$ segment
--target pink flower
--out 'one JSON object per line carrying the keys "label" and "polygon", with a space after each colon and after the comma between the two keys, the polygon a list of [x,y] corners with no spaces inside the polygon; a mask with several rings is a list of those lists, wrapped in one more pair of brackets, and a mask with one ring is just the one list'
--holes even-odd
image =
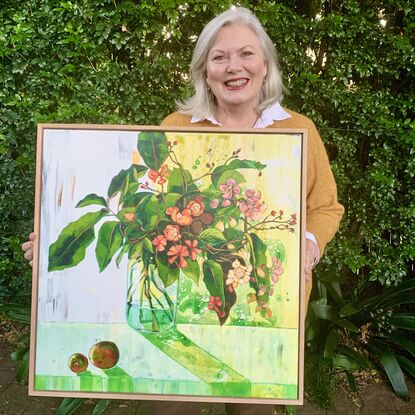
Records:
{"label": "pink flower", "polygon": [[266,205],[260,202],[261,196],[261,192],[253,189],[248,189],[245,193],[247,198],[240,203],[239,207],[241,212],[245,214],[246,217],[254,220],[258,220],[263,212],[266,210]]}
{"label": "pink flower", "polygon": [[190,258],[194,261],[196,260],[197,256],[197,254],[202,252],[202,250],[195,247],[198,245],[198,241],[196,240],[191,241],[189,240],[185,240],[185,244],[186,244],[190,251]]}
{"label": "pink flower", "polygon": [[177,258],[179,261],[179,265],[178,263],[179,268],[183,268],[187,266],[187,262],[185,258],[189,256],[189,252],[187,247],[182,245],[173,245],[166,254],[171,258],[167,259],[170,264],[174,262]]}
{"label": "pink flower", "polygon": [[217,199],[213,199],[210,203],[210,207],[213,209],[216,209],[217,208],[219,204],[219,200]]}
{"label": "pink flower", "polygon": [[238,259],[235,259],[232,264],[233,268],[229,270],[225,284],[227,285],[230,292],[234,292],[232,288],[236,288],[240,285],[247,284],[250,279],[250,275],[252,271],[252,265],[248,264],[249,265],[242,265]]}
{"label": "pink flower", "polygon": [[221,308],[223,304],[219,296],[211,296],[208,305],[208,309],[216,311],[219,317],[224,317],[225,314],[224,313],[221,309]]}
{"label": "pink flower", "polygon": [[277,283],[280,277],[284,271],[281,261],[274,256],[272,257],[273,267],[271,270],[271,278],[274,283]]}
{"label": "pink flower", "polygon": [[219,185],[219,190],[221,191],[223,199],[222,204],[223,208],[224,207],[231,205],[231,199],[235,199],[236,195],[240,194],[240,188],[237,184],[235,180],[231,178],[228,178],[225,184],[223,184]]}
{"label": "pink flower", "polygon": [[155,246],[157,251],[160,252],[164,251],[165,248],[167,243],[167,239],[162,235],[157,235],[152,241],[153,245]]}
{"label": "pink flower", "polygon": [[157,183],[161,185],[165,183],[166,183],[166,179],[169,175],[170,173],[168,169],[168,164],[163,164],[165,165],[162,165],[159,171],[150,169],[148,173],[149,178],[155,183]]}
{"label": "pink flower", "polygon": [[168,224],[164,230],[164,235],[168,241],[170,241],[175,242],[179,240],[181,236],[180,233],[180,228],[178,225],[174,225]]}
{"label": "pink flower", "polygon": [[291,215],[291,218],[289,222],[289,225],[295,225],[297,222],[297,218],[296,213],[295,213]]}

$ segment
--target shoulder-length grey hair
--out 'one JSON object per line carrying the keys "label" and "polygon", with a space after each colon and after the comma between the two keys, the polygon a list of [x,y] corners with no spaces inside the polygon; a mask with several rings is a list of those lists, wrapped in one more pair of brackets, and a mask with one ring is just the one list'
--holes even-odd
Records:
{"label": "shoulder-length grey hair", "polygon": [[256,109],[259,113],[271,104],[282,99],[283,87],[282,81],[277,59],[277,53],[275,47],[259,21],[251,11],[242,7],[234,7],[222,13],[211,20],[204,28],[199,37],[194,50],[190,67],[195,90],[195,94],[191,97],[183,102],[177,102],[179,112],[189,115],[204,118],[215,116],[216,103],[214,95],[208,87],[206,80],[206,65],[207,57],[217,34],[221,28],[235,24],[244,24],[253,30],[258,37],[267,65],[267,74],[260,92],[259,101]]}

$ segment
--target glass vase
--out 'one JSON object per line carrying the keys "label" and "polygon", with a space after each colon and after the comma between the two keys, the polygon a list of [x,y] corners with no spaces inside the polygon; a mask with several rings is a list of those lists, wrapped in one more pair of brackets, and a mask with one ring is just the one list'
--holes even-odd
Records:
{"label": "glass vase", "polygon": [[156,266],[153,264],[145,265],[141,262],[135,262],[129,267],[128,278],[127,305],[126,309],[127,319],[129,326],[138,331],[149,332],[161,332],[170,330],[175,326],[176,320],[178,289],[178,280],[175,281],[166,288],[163,282],[158,275]]}

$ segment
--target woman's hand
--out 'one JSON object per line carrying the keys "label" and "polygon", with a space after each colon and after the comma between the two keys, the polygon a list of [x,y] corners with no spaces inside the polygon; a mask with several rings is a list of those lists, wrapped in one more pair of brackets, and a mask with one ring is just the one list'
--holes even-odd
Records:
{"label": "woman's hand", "polygon": [[30,266],[32,266],[33,258],[33,250],[34,242],[36,238],[36,235],[33,231],[29,236],[29,240],[26,242],[22,244],[22,249],[24,252],[24,258],[29,261]]}
{"label": "woman's hand", "polygon": [[320,259],[320,251],[318,245],[313,241],[309,239],[306,239],[306,243],[305,264],[305,277],[308,282],[311,278],[313,268],[316,266]]}

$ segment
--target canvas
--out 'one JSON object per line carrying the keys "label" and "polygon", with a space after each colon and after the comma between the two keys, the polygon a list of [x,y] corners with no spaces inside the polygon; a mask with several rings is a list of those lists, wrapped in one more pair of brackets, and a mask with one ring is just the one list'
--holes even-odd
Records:
{"label": "canvas", "polygon": [[303,276],[306,131],[197,129],[131,126],[67,125],[39,125],[38,138],[35,231],[38,235],[34,260],[33,305],[29,393],[35,395],[232,402],[302,403],[304,292]]}

